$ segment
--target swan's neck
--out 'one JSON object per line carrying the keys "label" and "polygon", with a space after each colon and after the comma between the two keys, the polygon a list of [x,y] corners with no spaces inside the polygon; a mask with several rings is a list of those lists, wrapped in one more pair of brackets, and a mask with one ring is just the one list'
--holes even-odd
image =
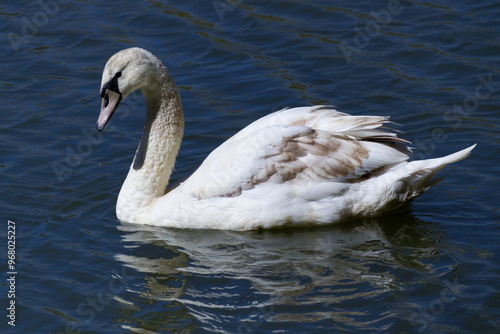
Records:
{"label": "swan's neck", "polygon": [[174,82],[162,64],[161,71],[165,71],[157,76],[159,83],[155,80],[153,87],[143,87],[142,91],[146,101],[146,119],[141,141],[138,148],[126,179],[119,194],[116,209],[118,219],[130,222],[135,222],[149,209],[154,201],[164,195],[174,166],[176,157],[179,150],[183,134],[184,120],[180,96]]}

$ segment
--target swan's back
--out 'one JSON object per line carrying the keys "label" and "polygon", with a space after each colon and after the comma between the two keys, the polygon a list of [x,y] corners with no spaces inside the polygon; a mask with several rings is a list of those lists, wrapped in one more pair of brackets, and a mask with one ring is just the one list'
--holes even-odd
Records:
{"label": "swan's back", "polygon": [[[281,110],[266,116],[249,125],[228,140],[210,154],[197,171],[183,185],[184,191],[191,191],[197,198],[207,198],[215,196],[224,196],[262,184],[272,178],[270,184],[283,183],[293,184],[303,182],[315,183],[320,182],[343,182],[361,177],[367,177],[367,173],[384,166],[399,163],[408,159],[408,149],[400,144],[405,141],[397,137],[396,133],[380,127],[389,122],[386,117],[372,116],[351,116],[324,106],[316,106]],[[209,176],[220,176],[218,179]]]}

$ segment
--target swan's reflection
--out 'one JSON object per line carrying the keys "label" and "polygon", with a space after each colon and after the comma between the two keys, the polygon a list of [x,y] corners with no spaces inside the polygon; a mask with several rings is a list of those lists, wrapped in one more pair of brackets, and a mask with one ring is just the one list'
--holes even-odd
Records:
{"label": "swan's reflection", "polygon": [[[446,234],[439,225],[421,221],[407,213],[376,219],[365,220],[326,228],[254,232],[244,232],[205,230],[180,230],[124,224],[119,227],[124,233],[123,240],[128,254],[119,254],[115,257],[126,266],[146,274],[144,284],[134,292],[146,299],[179,303],[186,312],[209,330],[214,332],[221,324],[233,321],[236,326],[256,324],[262,325],[266,322],[326,321],[345,324],[369,321],[374,328],[379,328],[378,320],[383,321],[391,311],[385,306],[378,309],[376,300],[389,299],[391,294],[402,289],[402,284],[410,284],[418,278],[411,274],[416,271],[426,274],[439,269],[425,261],[439,252],[438,245],[446,242]],[[448,271],[454,266],[456,262],[450,261]],[[366,309],[359,306],[366,302]]]}

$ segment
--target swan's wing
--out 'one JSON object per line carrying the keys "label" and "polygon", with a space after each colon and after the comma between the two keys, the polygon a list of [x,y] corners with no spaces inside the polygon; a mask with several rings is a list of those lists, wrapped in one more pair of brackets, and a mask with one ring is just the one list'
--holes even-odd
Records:
{"label": "swan's wing", "polygon": [[[274,116],[284,119],[275,113],[268,119],[261,119],[243,130],[212,152],[194,174],[180,186],[182,191],[199,199],[205,199],[213,197],[234,197],[258,187],[272,186],[279,187],[285,186],[302,187],[328,182],[334,182],[347,184],[366,177],[371,172],[384,166],[408,160],[408,155],[380,141],[401,141],[394,133],[379,128],[387,122],[387,118],[374,116],[351,116],[335,112],[305,119],[310,113],[303,113],[302,121],[298,115],[293,115],[294,108],[282,112],[292,111],[292,124],[272,124]],[[331,196],[338,187],[326,187]],[[333,127],[337,132],[327,131]],[[333,122],[331,118],[341,122]],[[294,122],[301,122],[295,126]]]}

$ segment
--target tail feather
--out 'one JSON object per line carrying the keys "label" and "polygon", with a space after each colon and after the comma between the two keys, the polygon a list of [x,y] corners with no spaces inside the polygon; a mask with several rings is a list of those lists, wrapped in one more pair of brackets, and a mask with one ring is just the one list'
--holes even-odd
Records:
{"label": "tail feather", "polygon": [[475,144],[467,148],[457,152],[440,158],[429,159],[421,161],[426,165],[427,168],[432,169],[438,171],[447,165],[453,163],[457,162],[464,159],[470,155],[471,151],[475,148],[477,144]]}
{"label": "tail feather", "polygon": [[452,154],[439,158],[414,161],[408,163],[407,167],[412,171],[407,180],[410,186],[415,192],[415,197],[425,191],[433,185],[431,180],[434,176],[434,175],[447,165],[464,159],[468,157],[477,144],[475,144],[467,148]]}

